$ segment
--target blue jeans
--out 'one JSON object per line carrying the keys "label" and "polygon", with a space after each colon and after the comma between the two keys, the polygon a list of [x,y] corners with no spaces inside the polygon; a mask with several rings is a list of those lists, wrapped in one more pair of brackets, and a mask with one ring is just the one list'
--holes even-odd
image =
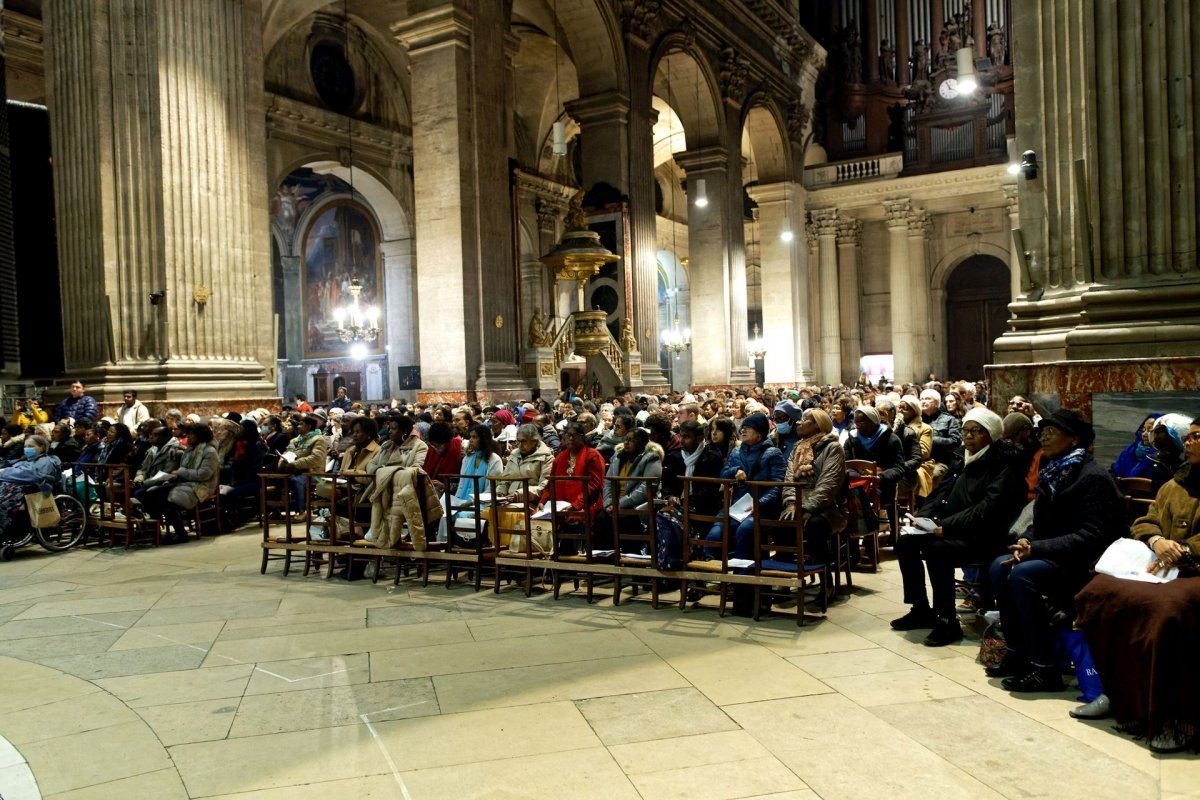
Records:
{"label": "blue jeans", "polygon": [[1053,638],[1045,596],[1061,595],[1064,589],[1064,574],[1058,566],[1048,561],[1036,559],[1006,564],[1012,555],[1004,554],[994,559],[989,570],[991,586],[1000,614],[1005,640],[1010,650],[1036,667],[1051,667],[1056,663]]}
{"label": "blue jeans", "polygon": [[[737,525],[734,534],[734,547],[730,557],[748,559],[753,558],[754,540],[754,517],[750,515]],[[706,537],[709,542],[720,543],[724,534],[725,528],[729,521],[723,518],[713,525]],[[705,548],[705,554],[712,558],[720,558],[721,553],[719,548]]]}
{"label": "blue jeans", "polygon": [[292,510],[299,512],[303,511],[307,508],[308,502],[308,495],[311,486],[311,482],[306,474],[301,473],[290,477],[291,491]]}

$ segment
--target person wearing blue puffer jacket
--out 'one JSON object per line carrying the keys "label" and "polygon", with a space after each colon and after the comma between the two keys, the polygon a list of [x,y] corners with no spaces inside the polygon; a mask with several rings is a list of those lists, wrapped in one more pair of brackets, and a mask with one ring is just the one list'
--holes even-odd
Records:
{"label": "person wearing blue puffer jacket", "polygon": [[[721,478],[733,478],[739,481],[783,481],[786,469],[786,462],[781,451],[768,441],[769,421],[764,413],[755,413],[744,419],[741,428],[741,446],[731,452],[728,461],[721,474]],[[748,515],[735,528],[734,558],[753,558],[754,515]],[[782,509],[782,494],[778,486],[763,491],[760,496],[759,510],[766,518],[777,519]],[[727,522],[723,519],[714,524],[706,538],[711,542],[720,542]],[[732,504],[750,491],[748,487],[739,484],[731,496]],[[708,550],[708,555],[716,557],[716,550]]]}

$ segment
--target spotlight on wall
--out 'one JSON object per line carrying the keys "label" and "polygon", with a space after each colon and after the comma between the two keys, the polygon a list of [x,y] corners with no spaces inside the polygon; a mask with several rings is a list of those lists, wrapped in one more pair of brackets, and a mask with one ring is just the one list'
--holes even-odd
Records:
{"label": "spotlight on wall", "polygon": [[972,47],[965,47],[956,50],[957,78],[956,89],[960,95],[973,93],[978,87],[974,63],[974,52]]}
{"label": "spotlight on wall", "polygon": [[165,297],[166,289],[160,290],[150,293],[149,298],[151,305],[159,305]]}
{"label": "spotlight on wall", "polygon": [[1038,178],[1039,168],[1038,160],[1035,151],[1031,150],[1026,150],[1023,154],[1017,171],[1021,174],[1028,180],[1035,180]]}
{"label": "spotlight on wall", "polygon": [[793,242],[794,236],[789,223],[786,222],[780,236],[781,241],[788,243]]}
{"label": "spotlight on wall", "polygon": [[706,180],[701,178],[696,180],[696,197],[694,203],[695,207],[704,208],[708,206],[708,200],[706,194]]}

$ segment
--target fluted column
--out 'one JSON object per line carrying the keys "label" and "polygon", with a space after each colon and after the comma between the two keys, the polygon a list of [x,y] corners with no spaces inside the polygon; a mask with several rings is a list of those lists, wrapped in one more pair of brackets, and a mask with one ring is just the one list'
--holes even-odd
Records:
{"label": "fluted column", "polygon": [[821,349],[820,371],[817,378],[827,384],[837,385],[843,381],[841,357],[839,287],[837,256],[838,217],[836,207],[812,211],[813,222],[816,227],[818,242]]}
{"label": "fluted column", "polygon": [[930,306],[930,284],[928,247],[931,231],[931,219],[929,214],[921,209],[913,209],[908,217],[908,271],[911,290],[910,298],[912,327],[912,363],[913,375],[908,379],[919,380],[925,377],[932,368],[932,318]]}
{"label": "fluted column", "polygon": [[[47,0],[43,7],[57,217],[63,305],[65,362],[70,375],[84,379],[101,400],[117,396],[126,385],[137,385],[146,398],[264,397],[274,394],[275,343],[270,294],[245,288],[265,283],[270,258],[265,195],[265,114],[262,105],[261,5],[258,0],[160,4],[146,0]],[[164,289],[167,295],[156,306],[149,303],[149,294]]]}
{"label": "fluted column", "polygon": [[411,66],[418,313],[420,330],[430,333],[420,339],[420,359],[423,390],[517,390],[525,386],[517,363],[518,331],[516,304],[516,266],[513,262],[511,206],[504,120],[505,35],[509,24],[502,3],[465,4],[443,0],[425,0],[409,4],[410,16],[392,26],[397,39],[408,49]]}
{"label": "fluted column", "polygon": [[[1015,243],[1010,243],[1009,255],[1011,295],[1011,300],[1015,301],[1024,293],[1021,263],[1021,255],[1017,250]],[[1014,231],[1020,229],[1020,213],[1017,187],[1013,185],[1006,185],[1002,187],[1005,195],[1005,203],[1009,221],[1010,231]]]}
{"label": "fluted column", "polygon": [[807,282],[804,288],[804,297],[800,308],[807,312],[808,316],[807,330],[810,338],[809,361],[809,371],[801,373],[806,381],[812,382],[818,380],[818,372],[821,368],[821,345],[822,337],[819,247],[818,225],[810,221],[806,221],[804,227],[806,250]]}
{"label": "fluted column", "polygon": [[839,220],[837,239],[839,284],[841,360],[841,373],[845,379],[851,380],[857,377],[861,369],[862,347],[861,322],[861,293],[860,264],[862,224],[859,220],[842,216]]}
{"label": "fluted column", "polygon": [[[697,385],[728,385],[734,368],[746,369],[746,358],[739,364],[731,363],[731,298],[733,281],[739,277],[732,273],[729,244],[732,239],[730,213],[728,205],[728,155],[724,148],[713,146],[674,154],[676,162],[687,174],[689,206],[687,218],[688,226],[689,280],[692,320],[692,349],[702,355],[693,361],[693,383]],[[705,179],[708,204],[705,208],[695,207],[699,179]],[[745,297],[744,270],[741,278],[743,302]],[[739,206],[737,225],[741,226]]]}
{"label": "fluted column", "polygon": [[[746,187],[750,197],[758,206],[758,221],[762,292],[763,339],[767,347],[764,363],[765,380],[769,383],[793,383],[811,369],[808,364],[810,344],[806,306],[808,291],[808,261],[800,250],[807,247],[807,240],[800,235],[803,222],[803,189],[797,183],[781,182]],[[786,227],[794,236],[785,242],[782,235]]]}
{"label": "fluted column", "polygon": [[913,334],[912,283],[909,273],[908,233],[909,199],[884,200],[885,218],[889,236],[889,276],[892,349],[896,383],[915,379],[913,355]]}
{"label": "fluted column", "polygon": [[386,303],[385,316],[386,353],[387,370],[383,382],[390,396],[397,396],[398,368],[419,366],[419,332],[417,326],[415,244],[412,238],[385,242],[381,244]]}
{"label": "fluted column", "polygon": [[281,256],[281,263],[283,282],[284,306],[287,312],[284,316],[284,339],[287,356],[283,385],[284,396],[290,398],[296,393],[307,393],[307,384],[302,358],[304,351],[304,328],[303,315],[299,312],[303,307],[303,295],[301,281],[301,269],[303,260],[302,256]]}

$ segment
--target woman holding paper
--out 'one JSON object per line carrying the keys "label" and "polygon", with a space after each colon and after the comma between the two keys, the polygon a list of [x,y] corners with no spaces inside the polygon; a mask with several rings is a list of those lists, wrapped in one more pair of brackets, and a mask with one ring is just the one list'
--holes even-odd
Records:
{"label": "woman holding paper", "polygon": [[[563,436],[563,449],[555,457],[549,477],[563,476],[588,477],[588,507],[584,509],[583,484],[578,481],[563,481],[553,487],[555,499],[559,502],[567,502],[577,511],[587,510],[593,522],[603,507],[603,489],[605,477],[605,461],[596,449],[587,446],[585,429],[577,422],[569,422]],[[542,492],[539,504],[539,512],[550,502],[552,485],[548,482]]]}
{"label": "woman holding paper", "polygon": [[[750,489],[740,482],[751,481],[764,481],[783,482],[786,470],[786,465],[782,452],[768,441],[769,421],[765,414],[757,411],[746,418],[741,427],[741,446],[733,451],[721,474],[722,478],[735,478],[739,483],[731,498],[730,515],[736,522],[734,557],[741,559],[752,559],[754,555],[754,519],[751,509]],[[761,493],[759,500],[759,510],[766,518],[777,519],[782,509],[781,488],[772,486]],[[706,538],[711,542],[719,543],[725,534],[727,520],[720,520],[713,525]],[[716,551],[710,551],[712,557]]]}
{"label": "woman holding paper", "polygon": [[1166,753],[1184,749],[1200,730],[1200,687],[1194,677],[1200,639],[1200,573],[1195,566],[1200,555],[1200,419],[1194,419],[1183,440],[1186,463],[1158,492],[1146,515],[1135,521],[1131,535],[1149,547],[1145,555],[1150,573],[1159,574],[1178,566],[1180,577],[1165,583],[1145,582],[1098,575],[1076,596],[1076,623],[1084,632],[1096,667],[1104,683],[1105,695],[1071,713],[1073,717],[1096,718],[1114,714],[1121,729],[1147,737],[1151,751]]}
{"label": "woman holding paper", "polygon": [[[999,416],[985,407],[976,405],[963,417],[962,433],[966,455],[964,465],[943,498],[927,504],[919,510],[923,527],[904,528],[895,545],[904,587],[904,601],[912,606],[909,612],[890,624],[897,631],[932,629],[923,644],[930,647],[943,646],[962,640],[963,632],[955,612],[954,571],[956,567],[989,562],[1004,551],[1008,529],[1023,506],[1024,486],[1021,473],[1012,468],[1013,453],[1001,439],[1003,422]],[[932,608],[925,587],[926,568],[933,595]]]}

